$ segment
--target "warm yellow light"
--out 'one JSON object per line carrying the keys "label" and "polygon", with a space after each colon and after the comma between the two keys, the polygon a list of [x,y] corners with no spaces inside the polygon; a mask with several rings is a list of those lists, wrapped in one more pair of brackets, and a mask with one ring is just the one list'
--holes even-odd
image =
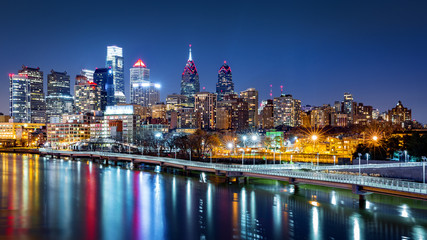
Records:
{"label": "warm yellow light", "polygon": [[372,138],[375,142],[376,140],[377,142],[378,138],[377,136],[373,136]]}
{"label": "warm yellow light", "polygon": [[314,142],[315,141],[318,139],[318,136],[316,135],[312,135],[311,138]]}

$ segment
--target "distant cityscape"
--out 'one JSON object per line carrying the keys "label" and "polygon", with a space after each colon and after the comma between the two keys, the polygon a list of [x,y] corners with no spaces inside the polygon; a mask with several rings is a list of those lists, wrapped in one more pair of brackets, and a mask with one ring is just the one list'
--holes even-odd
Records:
{"label": "distant cityscape", "polygon": [[[161,85],[150,80],[150,68],[139,58],[129,70],[130,102],[126,103],[123,49],[117,46],[107,46],[106,66],[92,70],[84,69],[75,78],[74,97],[71,93],[70,75],[65,72],[58,72],[51,70],[47,77],[47,95],[43,89],[43,71],[39,68],[24,66],[15,74],[10,74],[10,107],[9,116],[2,116],[0,125],[2,146],[46,146],[63,149],[69,148],[74,144],[90,139],[113,139],[123,143],[140,145],[143,132],[167,134],[194,134],[197,129],[224,134],[253,134],[264,136],[272,132],[279,133],[283,143],[286,139],[286,133],[295,128],[310,129],[363,127],[388,124],[398,127],[403,130],[421,129],[426,127],[412,119],[412,112],[399,100],[394,108],[384,112],[363,103],[357,103],[351,93],[344,93],[343,100],[319,106],[302,105],[301,101],[291,94],[283,93],[283,86],[280,96],[275,97],[270,93],[270,99],[260,101],[257,89],[249,87],[239,93],[235,91],[231,68],[226,61],[219,68],[215,93],[201,91],[198,73],[190,45],[188,58],[181,76],[181,92],[166,96],[166,102],[160,102]],[[346,153],[351,154],[359,142],[350,146]],[[320,150],[311,149],[313,153]],[[332,153],[326,150],[322,153]]]}

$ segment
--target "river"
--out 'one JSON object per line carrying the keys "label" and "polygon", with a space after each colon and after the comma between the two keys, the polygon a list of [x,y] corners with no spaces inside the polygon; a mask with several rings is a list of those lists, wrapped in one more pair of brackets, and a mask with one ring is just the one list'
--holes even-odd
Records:
{"label": "river", "polygon": [[247,184],[212,183],[199,178],[149,171],[129,170],[125,168],[95,164],[88,161],[71,161],[60,159],[48,159],[37,155],[0,153],[0,239],[427,239],[427,202],[374,194],[368,195],[365,209],[359,209],[358,197],[349,191],[308,185],[301,185],[297,192],[293,186],[277,181],[253,179]]}

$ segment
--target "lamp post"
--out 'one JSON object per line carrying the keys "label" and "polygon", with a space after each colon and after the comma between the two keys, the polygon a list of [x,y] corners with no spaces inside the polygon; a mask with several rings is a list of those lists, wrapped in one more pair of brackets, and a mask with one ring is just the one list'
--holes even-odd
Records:
{"label": "lamp post", "polygon": [[290,158],[290,164],[292,164],[292,159],[293,155],[291,155]]}
{"label": "lamp post", "polygon": [[188,149],[189,155],[189,159],[191,163],[192,154],[191,149]]}
{"label": "lamp post", "polygon": [[229,157],[230,155],[230,162],[231,160],[231,154],[233,147],[233,143],[229,142],[227,145],[227,146],[230,150]]}
{"label": "lamp post", "polygon": [[[162,136],[163,135],[159,132],[155,134],[156,139],[160,139]],[[158,146],[158,158],[160,155],[160,143]],[[159,143],[159,140],[156,141]]]}
{"label": "lamp post", "polygon": [[245,148],[246,148],[246,144],[247,136],[243,136],[242,139],[243,139],[244,147]]}
{"label": "lamp post", "polygon": [[423,183],[425,184],[426,169],[425,168],[427,158],[424,156],[422,156],[423,162]]}
{"label": "lamp post", "polygon": [[[312,142],[313,140],[313,154],[315,152],[316,142],[316,141],[318,138],[318,136],[314,134],[314,135],[311,136]],[[312,166],[313,164],[313,158],[312,160]]]}
{"label": "lamp post", "polygon": [[361,173],[361,155],[363,154],[359,153],[358,152],[359,160],[359,177]]}
{"label": "lamp post", "polygon": [[253,156],[253,165],[255,165],[255,150],[251,150],[251,152]]}
{"label": "lamp post", "polygon": [[407,150],[404,150],[405,158],[405,164],[407,161]]}
{"label": "lamp post", "polygon": [[276,148],[276,144],[275,146],[273,156],[274,156],[273,160],[273,164],[275,164],[275,160]]}
{"label": "lamp post", "polygon": [[369,153],[366,153],[367,166],[369,163],[369,161],[368,163],[369,159]]}
{"label": "lamp post", "polygon": [[174,147],[175,153],[175,160],[177,157],[177,149],[178,148]]}
{"label": "lamp post", "polygon": [[319,153],[317,153],[317,167],[319,167]]}
{"label": "lamp post", "polygon": [[252,138],[253,146],[255,146],[258,139],[258,136],[256,135],[252,135],[251,140]]}
{"label": "lamp post", "polygon": [[242,153],[242,165],[244,165],[244,155],[245,149],[243,148],[241,149]]}
{"label": "lamp post", "polygon": [[333,156],[334,162],[334,167],[336,164],[336,156],[335,155]]}

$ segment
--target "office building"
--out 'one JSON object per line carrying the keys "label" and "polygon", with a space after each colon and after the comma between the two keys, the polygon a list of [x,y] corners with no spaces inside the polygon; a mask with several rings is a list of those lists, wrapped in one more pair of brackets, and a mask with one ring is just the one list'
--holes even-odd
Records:
{"label": "office building", "polygon": [[189,53],[189,57],[186,65],[182,74],[181,85],[181,95],[188,97],[189,101],[189,106],[194,106],[194,102],[195,94],[199,92],[200,90],[199,75],[196,68],[195,64],[192,58],[191,45],[190,46]]}
{"label": "office building", "polygon": [[253,129],[258,127],[258,91],[254,88],[248,88],[247,90],[243,91],[240,93],[240,97],[248,104],[248,126]]}
{"label": "office building", "polygon": [[79,113],[94,113],[102,111],[102,102],[103,100],[101,86],[100,86],[94,82],[89,80],[86,76],[82,75],[77,75],[75,81],[74,91],[75,97],[75,111]]}
{"label": "office building", "polygon": [[126,101],[125,95],[124,78],[124,73],[123,60],[124,62],[123,54],[123,50],[121,47],[115,46],[108,46],[107,49],[106,68],[110,68],[112,70],[114,90],[114,101],[117,103],[125,103]]}
{"label": "office building", "polygon": [[218,72],[218,81],[216,85],[216,92],[218,97],[218,101],[222,101],[223,100],[223,96],[226,95],[234,93],[234,84],[232,80],[232,75],[231,68],[226,64],[225,60],[224,63],[220,68]]}
{"label": "office building", "polygon": [[52,69],[51,72],[47,77],[47,85],[46,108],[47,123],[54,122],[60,122],[61,115],[65,113],[73,113],[73,108],[74,100],[71,95],[70,88],[70,76],[65,72],[56,72]]}
{"label": "office building", "polygon": [[112,106],[116,104],[114,93],[113,74],[113,73],[112,69],[108,68],[97,68],[94,73],[93,78],[94,83],[101,87],[101,109],[104,110],[106,109],[106,106]]}
{"label": "office building", "polygon": [[279,97],[275,97],[273,101],[274,107],[274,125],[275,127],[283,125],[286,126],[295,127],[300,125],[300,117],[301,101],[293,98],[290,94],[283,94]]}
{"label": "office building", "polygon": [[216,94],[207,92],[200,92],[195,94],[194,107],[195,105],[194,110],[196,114],[198,128],[209,130],[215,129],[216,113],[216,108],[217,98]]}
{"label": "office building", "polygon": [[16,74],[9,74],[10,86],[10,104],[9,106],[10,116],[14,118],[16,122],[46,123],[46,107],[43,88],[43,72],[38,68],[30,68],[26,66],[22,66],[22,69]]}

